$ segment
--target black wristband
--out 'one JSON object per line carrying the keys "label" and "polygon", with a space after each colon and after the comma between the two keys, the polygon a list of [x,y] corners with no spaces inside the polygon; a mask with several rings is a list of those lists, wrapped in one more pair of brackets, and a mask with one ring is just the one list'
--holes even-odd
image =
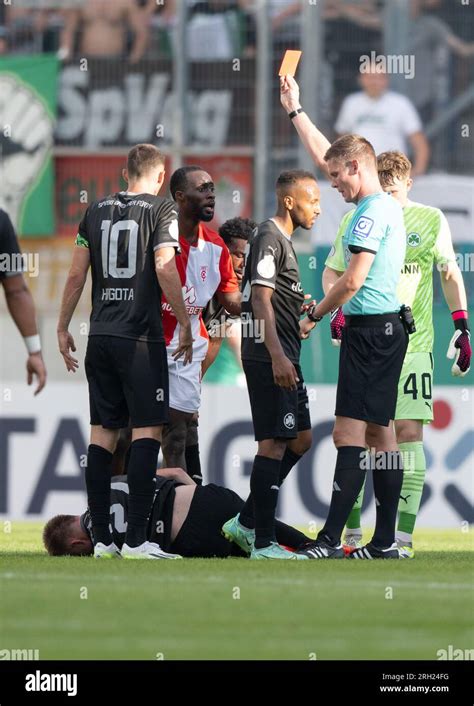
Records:
{"label": "black wristband", "polygon": [[289,119],[291,120],[299,114],[305,111],[301,107],[293,111],[288,114]]}
{"label": "black wristband", "polygon": [[311,322],[316,323],[320,322],[323,318],[321,315],[321,317],[317,317],[312,314],[312,312],[315,307],[312,307],[306,311],[308,317]]}

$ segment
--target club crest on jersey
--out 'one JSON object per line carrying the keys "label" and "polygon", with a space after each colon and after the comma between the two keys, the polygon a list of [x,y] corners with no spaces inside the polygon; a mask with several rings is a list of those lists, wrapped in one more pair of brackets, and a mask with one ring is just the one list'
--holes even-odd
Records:
{"label": "club crest on jersey", "polygon": [[366,238],[370,233],[374,224],[373,219],[365,216],[361,216],[358,220],[353,228],[353,233],[362,237]]}
{"label": "club crest on jersey", "polygon": [[257,263],[257,271],[259,275],[267,279],[271,279],[275,274],[275,260],[273,254],[267,254]]}
{"label": "club crest on jersey", "polygon": [[416,247],[420,245],[421,243],[421,237],[418,233],[414,232],[412,232],[407,235],[407,242],[408,246],[412,247]]}
{"label": "club crest on jersey", "polygon": [[295,426],[295,415],[292,413],[287,413],[285,416],[283,421],[286,428],[289,429],[293,429]]}
{"label": "club crest on jersey", "polygon": [[200,272],[200,276],[202,281],[205,282],[205,281],[207,277],[208,270],[208,266],[206,264],[205,266],[201,266]]}

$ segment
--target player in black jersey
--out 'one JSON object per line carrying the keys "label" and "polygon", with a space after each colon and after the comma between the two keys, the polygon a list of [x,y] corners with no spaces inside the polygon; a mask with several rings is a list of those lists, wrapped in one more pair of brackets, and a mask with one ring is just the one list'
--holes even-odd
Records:
{"label": "player in black jersey", "polygon": [[254,542],[251,558],[298,559],[295,554],[285,551],[276,542],[274,523],[279,488],[291,469],[311,445],[311,427],[307,394],[299,364],[301,343],[301,338],[307,336],[300,327],[300,317],[307,307],[300,279],[297,257],[292,244],[292,235],[297,227],[310,229],[320,212],[318,184],[310,172],[295,170],[281,173],[276,184],[278,206],[276,216],[262,223],[250,246],[242,286],[242,359],[248,387],[253,422],[258,451],[254,461],[250,482],[251,493],[239,515],[224,525],[223,534],[241,546]]}
{"label": "player in black jersey", "polygon": [[[184,470],[179,468],[157,470],[153,505],[147,530],[147,535],[152,543],[159,544],[162,550],[157,550],[157,558],[210,557],[247,556],[248,552],[227,541],[221,534],[222,524],[242,508],[244,501],[232,490],[213,484],[197,486]],[[48,520],[43,532],[44,545],[50,555],[91,555],[93,550],[93,534],[89,510],[81,515],[58,515]],[[110,521],[115,545],[121,548],[126,534],[130,500],[127,476],[112,477],[110,500]],[[276,526],[277,539],[283,544],[296,549],[306,547],[312,541],[293,527],[277,521]],[[168,554],[175,551],[179,554]]]}
{"label": "player in black jersey", "polygon": [[161,294],[163,290],[181,325],[179,343],[175,355],[189,362],[192,357],[192,341],[190,321],[183,300],[181,285],[175,262],[175,254],[178,248],[178,229],[175,206],[170,200],[157,196],[164,179],[164,157],[154,145],[140,144],[130,150],[124,175],[128,184],[128,191],[114,194],[90,205],[80,223],[70,271],[64,292],[58,326],[59,347],[68,371],[76,372],[79,363],[70,352],[77,350],[68,328],[85,283],[89,266],[92,274],[92,309],[85,367],[89,387],[91,434],[86,473],[86,484],[94,534],[96,557],[120,556],[109,531],[109,502],[112,455],[116,445],[120,429],[130,424],[133,430],[128,472],[130,491],[129,525],[121,555],[128,558],[155,558],[156,549],[147,542],[146,528],[154,491],[154,476],[161,438],[162,425],[168,421],[168,370],[161,318]]}

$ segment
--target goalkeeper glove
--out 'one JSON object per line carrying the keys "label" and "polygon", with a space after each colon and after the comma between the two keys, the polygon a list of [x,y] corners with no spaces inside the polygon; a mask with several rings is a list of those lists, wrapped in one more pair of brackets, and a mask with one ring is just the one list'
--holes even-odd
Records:
{"label": "goalkeeper glove", "polygon": [[333,346],[340,346],[342,337],[342,330],[345,325],[345,317],[343,312],[342,307],[338,307],[338,308],[331,312],[330,319],[331,341]]}
{"label": "goalkeeper glove", "polygon": [[472,353],[470,338],[470,333],[467,321],[468,316],[467,311],[459,310],[452,313],[452,316],[456,330],[450,342],[447,354],[448,359],[455,359],[451,370],[453,376],[464,376],[469,372]]}

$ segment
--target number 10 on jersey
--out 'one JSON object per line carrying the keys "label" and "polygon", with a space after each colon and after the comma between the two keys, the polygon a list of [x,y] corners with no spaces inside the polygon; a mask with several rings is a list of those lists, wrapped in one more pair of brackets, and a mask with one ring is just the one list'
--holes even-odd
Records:
{"label": "number 10 on jersey", "polygon": [[[101,230],[102,234],[101,243],[101,255],[104,278],[112,277],[119,278],[132,278],[136,273],[137,257],[138,235],[138,223],[133,220],[128,220],[118,221],[112,225],[111,220],[103,220],[101,224]],[[118,267],[118,244],[121,231],[129,231],[128,246],[128,267]]]}

